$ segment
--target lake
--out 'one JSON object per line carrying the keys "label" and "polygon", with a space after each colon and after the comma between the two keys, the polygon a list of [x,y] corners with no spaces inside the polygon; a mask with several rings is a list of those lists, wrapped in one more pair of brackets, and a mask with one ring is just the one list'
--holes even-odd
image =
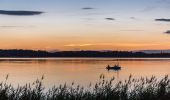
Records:
{"label": "lake", "polygon": [[[98,80],[100,75],[103,74],[107,77],[105,78],[110,78],[114,76],[116,79],[116,81],[121,80],[127,79],[131,73],[134,77],[148,76],[149,77],[153,75],[158,77],[162,77],[166,75],[170,75],[170,59],[156,58],[122,58],[117,60],[116,58],[1,58],[0,61],[0,81],[4,81],[7,74],[9,75],[9,80],[8,78],[7,82],[12,84],[15,86],[19,85],[18,84],[22,85],[26,83],[32,82],[39,78],[43,75],[45,76],[44,82],[43,82],[46,87],[50,87],[54,85],[57,85],[65,83],[71,84],[73,81],[77,84],[82,84],[80,85],[88,86],[90,82],[94,83]],[[119,71],[107,71],[105,68],[108,64],[111,65],[117,64],[115,63],[119,63],[122,67],[123,68]]]}

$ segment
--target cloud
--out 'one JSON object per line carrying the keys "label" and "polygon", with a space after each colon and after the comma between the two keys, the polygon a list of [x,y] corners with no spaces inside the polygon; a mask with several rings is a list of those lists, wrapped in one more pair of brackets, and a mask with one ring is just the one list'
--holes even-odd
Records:
{"label": "cloud", "polygon": [[86,10],[91,10],[96,8],[89,7],[85,7],[81,9]]}
{"label": "cloud", "polygon": [[63,45],[65,46],[72,47],[81,46],[79,47],[87,46],[91,46],[95,44],[67,44],[69,45]]}
{"label": "cloud", "polygon": [[159,21],[170,22],[170,19],[160,18],[162,19],[155,19],[155,21]]}
{"label": "cloud", "polygon": [[34,26],[17,26],[7,25],[3,25],[5,26],[0,26],[0,28],[27,28],[36,27]]}
{"label": "cloud", "polygon": [[8,28],[19,27],[23,27],[21,26],[0,26],[0,27],[4,28]]}
{"label": "cloud", "polygon": [[130,19],[137,19],[134,17],[130,17]]}
{"label": "cloud", "polygon": [[169,34],[170,34],[170,30],[168,30],[164,33]]}
{"label": "cloud", "polygon": [[113,18],[104,18],[107,20],[116,20]]}
{"label": "cloud", "polygon": [[22,16],[26,16],[39,15],[45,12],[39,11],[14,11],[10,10],[12,11],[8,10],[0,10],[0,14],[5,15],[9,15]]}
{"label": "cloud", "polygon": [[122,31],[145,31],[143,30],[119,30]]}
{"label": "cloud", "polygon": [[88,43],[84,43],[86,44],[68,44],[63,46],[70,47],[81,47],[94,46],[128,46],[132,47],[143,46],[147,46],[156,45],[160,45],[157,43],[151,44],[145,43],[147,44],[143,43],[98,43],[94,44]]}

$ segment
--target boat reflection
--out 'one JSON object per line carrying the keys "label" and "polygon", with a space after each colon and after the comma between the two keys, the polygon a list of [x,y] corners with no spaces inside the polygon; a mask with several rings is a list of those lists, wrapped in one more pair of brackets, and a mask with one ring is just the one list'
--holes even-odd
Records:
{"label": "boat reflection", "polygon": [[115,66],[111,66],[109,65],[105,68],[109,71],[107,72],[114,71],[116,74],[116,78],[118,82],[119,78],[119,71],[121,70],[121,66],[118,64],[113,65]]}

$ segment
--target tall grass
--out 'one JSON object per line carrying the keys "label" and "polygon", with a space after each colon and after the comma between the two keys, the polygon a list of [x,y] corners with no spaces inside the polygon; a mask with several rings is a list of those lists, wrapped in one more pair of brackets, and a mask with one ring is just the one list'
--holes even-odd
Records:
{"label": "tall grass", "polygon": [[14,88],[12,85],[6,83],[7,78],[8,80],[8,75],[6,78],[5,82],[1,82],[0,85],[0,100],[170,100],[170,80],[168,76],[166,76],[163,78],[158,80],[154,75],[150,78],[145,77],[137,78],[133,78],[131,74],[128,79],[123,81],[120,81],[116,83],[114,77],[109,80],[106,80],[104,75],[100,75],[100,80],[93,85],[89,83],[89,86],[85,88],[82,86],[78,85],[76,86],[73,82],[71,85],[63,84],[58,86],[54,86],[47,91],[45,91],[45,87],[42,84],[44,77],[40,78],[42,79],[37,80],[31,84],[27,84],[23,86],[19,86]]}

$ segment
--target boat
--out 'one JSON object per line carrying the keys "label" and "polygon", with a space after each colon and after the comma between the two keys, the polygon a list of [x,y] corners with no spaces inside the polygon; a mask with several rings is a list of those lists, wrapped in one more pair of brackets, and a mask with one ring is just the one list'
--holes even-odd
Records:
{"label": "boat", "polygon": [[108,70],[121,70],[121,66],[118,65],[120,64],[116,64],[113,66],[108,65],[106,68]]}
{"label": "boat", "polygon": [[[117,58],[117,64],[116,64],[113,66],[108,65],[106,68],[108,70],[113,70],[117,71],[121,70],[121,65],[120,67],[119,63]],[[117,53],[117,57],[118,59],[118,55]]]}

